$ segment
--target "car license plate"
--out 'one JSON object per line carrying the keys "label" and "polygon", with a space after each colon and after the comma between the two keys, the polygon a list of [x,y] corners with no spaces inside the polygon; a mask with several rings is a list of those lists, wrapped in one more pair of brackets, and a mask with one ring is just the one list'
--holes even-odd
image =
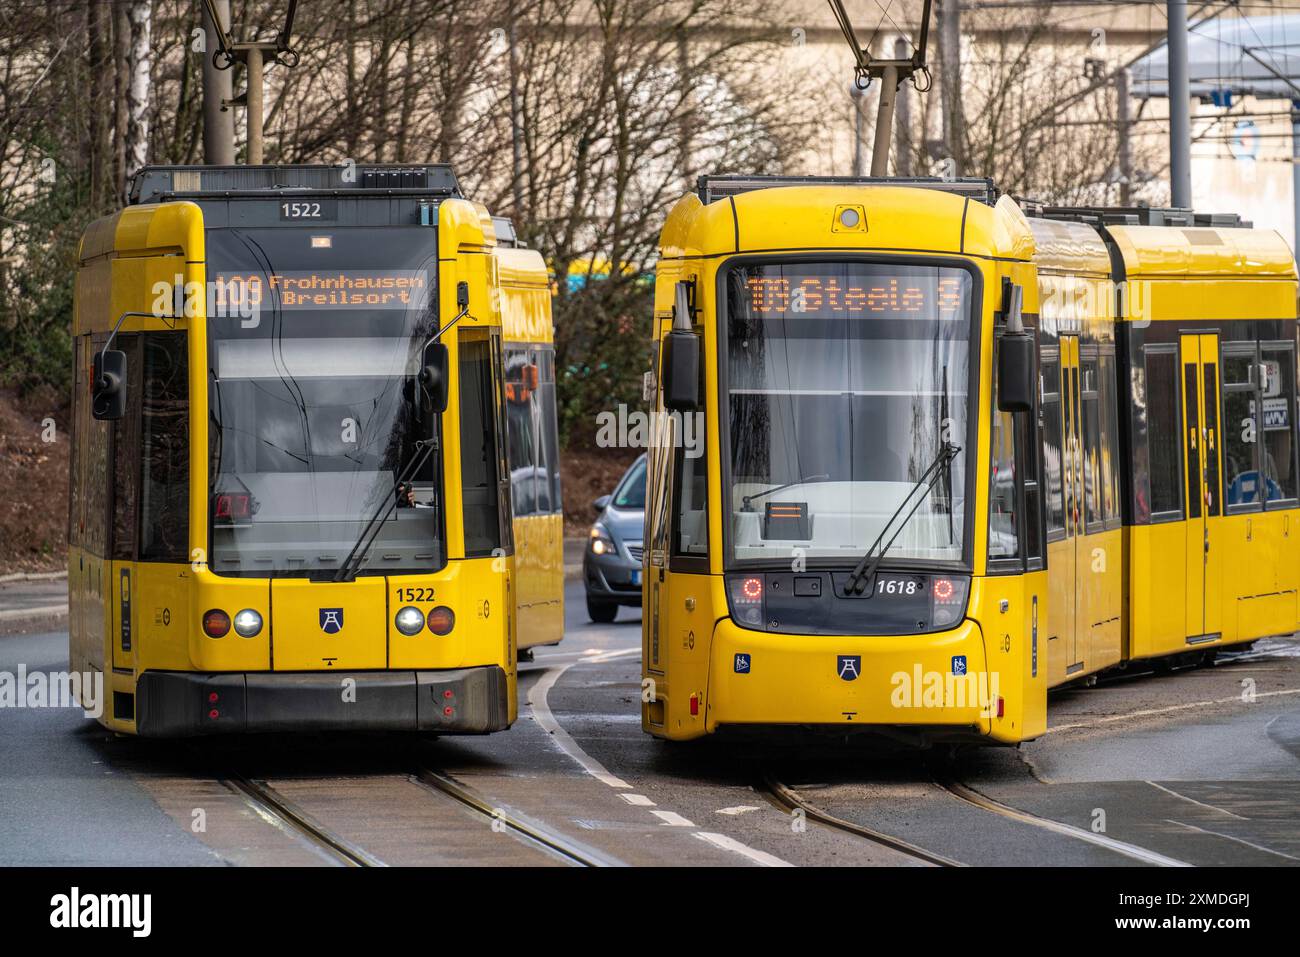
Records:
{"label": "car license plate", "polygon": [[641,586],[641,569],[636,569],[631,572],[631,583],[636,586]]}

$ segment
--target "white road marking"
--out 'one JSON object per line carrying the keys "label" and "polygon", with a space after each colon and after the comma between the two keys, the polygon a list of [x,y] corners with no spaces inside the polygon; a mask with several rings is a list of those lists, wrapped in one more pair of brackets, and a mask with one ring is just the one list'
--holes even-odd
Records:
{"label": "white road marking", "polygon": [[[1069,730],[1092,727],[1103,724],[1129,720],[1133,718],[1151,716],[1221,704],[1244,701],[1239,694],[1232,697],[1202,701],[1156,709],[1149,709],[1109,716],[1092,722],[1085,722],[1049,727],[1045,734],[1056,733]],[[1253,699],[1300,694],[1300,689],[1287,689],[1278,691],[1254,693]]]}
{"label": "white road marking", "polygon": [[[602,662],[641,653],[642,648],[638,647],[617,651],[552,668],[544,672],[532,689],[530,706],[539,725],[551,735],[564,752],[590,775],[608,786],[618,789],[630,789],[631,785],[612,774],[580,747],[577,743],[559,724],[549,708],[547,699],[548,693],[565,671],[579,663]],[[722,834],[696,831],[693,835],[721,849],[735,853],[764,866],[793,867],[790,863]],[[676,826],[695,827],[691,822],[672,812],[653,810],[653,814],[662,818],[667,814],[684,823]],[[625,799],[635,795],[619,795]]]}
{"label": "white road marking", "polygon": [[1240,820],[1250,820],[1247,818],[1236,814],[1225,809],[1201,802],[1152,781],[1145,781],[1151,786],[1183,800],[1198,806],[1221,813]]}
{"label": "white road marking", "polygon": [[715,813],[735,816],[754,811],[762,810],[756,806],[740,805],[742,806],[735,806],[718,809]]}
{"label": "white road marking", "polygon": [[1240,838],[1177,821],[1166,819],[1167,823],[1175,824],[1188,829],[1239,843],[1265,853],[1272,854],[1289,860],[1296,861],[1300,859],[1282,852],[1271,849]]}
{"label": "white road marking", "polygon": [[663,826],[686,827],[695,828],[694,823],[675,812],[656,809],[649,812],[663,821]]}
{"label": "white road marking", "polygon": [[647,807],[655,807],[655,802],[644,795],[623,793],[618,795],[629,804],[634,806]]}
{"label": "white road marking", "polygon": [[531,706],[538,724],[551,735],[564,752],[590,775],[610,787],[618,789],[630,789],[631,785],[612,774],[593,758],[589,756],[559,724],[554,717],[547,703],[548,692],[562,674],[574,665],[573,663],[548,670],[540,677],[531,692]]}
{"label": "white road marking", "polygon": [[762,866],[773,867],[793,867],[794,865],[773,855],[752,848],[726,835],[708,832],[696,832],[694,836],[722,849],[734,852]]}

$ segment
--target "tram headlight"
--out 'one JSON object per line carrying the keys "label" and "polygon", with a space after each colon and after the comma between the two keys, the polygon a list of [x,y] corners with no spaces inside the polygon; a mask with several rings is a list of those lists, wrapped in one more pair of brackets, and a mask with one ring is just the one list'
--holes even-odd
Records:
{"label": "tram headlight", "polygon": [[751,575],[728,578],[728,585],[731,609],[734,618],[739,624],[761,628],[764,623],[763,598],[764,592],[764,581],[761,576]]}
{"label": "tram headlight", "polygon": [[931,582],[931,627],[945,627],[954,624],[962,619],[965,613],[969,591],[969,579],[965,578],[935,576]]}
{"label": "tram headlight", "polygon": [[592,553],[596,555],[616,554],[617,549],[603,524],[597,523],[591,527],[589,534],[589,546]]}
{"label": "tram headlight", "polygon": [[262,616],[255,610],[246,608],[238,612],[233,619],[234,631],[242,637],[249,638],[255,637],[261,631],[263,624]]}
{"label": "tram headlight", "polygon": [[407,636],[417,635],[425,625],[425,617],[422,611],[414,606],[405,606],[399,610],[394,619],[394,624],[398,631]]}

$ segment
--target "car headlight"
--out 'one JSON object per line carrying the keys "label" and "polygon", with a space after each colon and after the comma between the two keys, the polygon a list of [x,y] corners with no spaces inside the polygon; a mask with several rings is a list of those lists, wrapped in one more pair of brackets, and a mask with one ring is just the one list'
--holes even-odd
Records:
{"label": "car headlight", "polygon": [[425,625],[425,617],[422,611],[414,606],[405,606],[399,610],[394,619],[394,623],[398,631],[407,636],[417,635]]}
{"label": "car headlight", "polygon": [[616,554],[617,548],[607,530],[599,522],[591,527],[589,535],[589,549],[595,555],[599,556],[603,555]]}

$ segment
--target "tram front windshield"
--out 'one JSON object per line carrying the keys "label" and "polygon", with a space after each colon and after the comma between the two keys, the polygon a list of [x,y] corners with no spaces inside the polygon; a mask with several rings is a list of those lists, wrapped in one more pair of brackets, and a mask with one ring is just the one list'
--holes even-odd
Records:
{"label": "tram front windshield", "polygon": [[444,564],[442,505],[436,420],[417,382],[423,346],[435,324],[436,247],[433,229],[414,227],[353,227],[319,231],[269,227],[213,229],[207,233],[211,569],[221,575],[331,578],[346,561],[373,518],[374,544],[355,552],[355,575],[428,572]]}
{"label": "tram front windshield", "polygon": [[[791,562],[792,558],[851,566],[865,553],[946,443],[962,448],[903,528],[889,552],[890,561],[960,563],[967,529],[966,488],[972,285],[971,274],[963,268],[857,262],[764,262],[733,267],[727,281],[725,368],[730,448],[727,513],[730,523],[728,564]],[[886,536],[902,524],[910,502]]]}

